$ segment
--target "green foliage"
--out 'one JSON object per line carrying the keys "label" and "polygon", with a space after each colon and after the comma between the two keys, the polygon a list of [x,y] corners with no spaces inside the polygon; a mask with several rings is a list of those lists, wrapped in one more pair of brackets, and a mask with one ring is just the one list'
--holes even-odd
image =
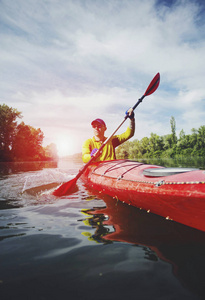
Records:
{"label": "green foliage", "polygon": [[13,141],[15,134],[17,123],[16,119],[22,117],[20,112],[15,109],[11,108],[4,104],[0,106],[0,154],[1,160],[10,160],[11,156],[12,148]]}
{"label": "green foliage", "polygon": [[176,125],[175,118],[172,116],[170,120],[171,130],[172,133],[171,136],[172,145],[175,145],[177,142],[176,129]]}
{"label": "green foliage", "polygon": [[36,129],[29,125],[27,125],[22,121],[18,126],[16,119],[22,117],[21,113],[15,109],[11,108],[4,104],[0,106],[0,161],[20,161],[53,160],[57,160],[57,151],[53,143],[50,147],[44,148],[42,146],[44,135],[40,128]]}
{"label": "green foliage", "polygon": [[25,161],[32,160],[40,160],[43,158],[42,145],[41,147],[43,140],[44,136],[40,128],[36,129],[28,125],[27,124],[26,126],[24,122],[21,122],[17,127],[15,136],[13,144],[13,153],[15,160],[27,160]]}
{"label": "green foliage", "polygon": [[[116,154],[117,158],[126,158],[138,160],[140,159],[159,158],[165,159],[170,158],[176,158],[181,156],[186,157],[205,157],[205,124],[198,129],[193,128],[190,134],[186,135],[183,129],[180,131],[179,138],[177,138],[176,133],[176,125],[174,117],[171,117],[170,123],[171,125],[171,133],[164,136],[158,136],[157,134],[151,133],[150,137],[145,137],[140,140],[135,140],[131,142],[130,141],[123,144],[118,148],[116,150]],[[122,156],[124,152],[126,155]]]}

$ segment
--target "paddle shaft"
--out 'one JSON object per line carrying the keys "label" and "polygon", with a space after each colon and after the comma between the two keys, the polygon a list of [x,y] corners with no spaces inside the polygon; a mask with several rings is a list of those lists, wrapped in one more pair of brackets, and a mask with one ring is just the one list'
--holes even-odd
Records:
{"label": "paddle shaft", "polygon": [[[126,115],[121,123],[111,135],[106,139],[98,150],[84,166],[84,167],[80,169],[78,174],[77,174],[75,178],[74,178],[68,182],[63,184],[57,189],[52,193],[56,196],[60,196],[65,195],[68,191],[72,189],[76,183],[76,182],[78,179],[84,172],[87,168],[97,157],[101,155],[101,152],[104,147],[111,139],[118,130],[124,123],[129,116],[127,115]],[[158,87],[159,85],[160,79],[160,75],[158,72],[150,83],[146,91],[143,96],[139,99],[133,107],[133,111],[135,110],[137,106],[141,103],[145,96],[152,94]]]}
{"label": "paddle shaft", "polygon": [[138,98],[138,100],[134,106],[132,108],[134,111],[136,107],[141,103],[145,96],[144,94],[139,100]]}
{"label": "paddle shaft", "polygon": [[65,183],[64,183],[55,190],[53,191],[53,195],[58,196],[62,196],[66,194],[71,190],[72,190],[74,186],[75,186],[78,179],[84,172],[88,167],[101,153],[101,151],[104,147],[106,145],[116,132],[122,125],[125,121],[127,117],[127,115],[118,127],[103,143],[96,153],[96,155],[91,157],[91,158],[79,171],[75,178]]}
{"label": "paddle shaft", "polygon": [[85,164],[83,168],[81,168],[79,172],[76,176],[76,180],[80,177],[91,163],[99,156],[100,156],[101,152],[104,147],[111,139],[118,130],[123,124],[127,118],[127,115],[124,119],[114,132],[106,139],[98,150],[95,154],[96,155],[92,156],[90,160]]}
{"label": "paddle shaft", "polygon": [[[91,157],[91,158],[84,166],[79,172],[76,177],[76,180],[80,177],[91,163],[99,156],[100,156],[101,152],[104,147],[111,139],[119,129],[124,123],[128,117],[127,114],[124,119],[112,134],[106,139],[98,150],[95,154],[95,155]],[[133,107],[133,112],[137,106],[141,103],[145,96],[144,94],[140,99],[139,98],[137,102]]]}

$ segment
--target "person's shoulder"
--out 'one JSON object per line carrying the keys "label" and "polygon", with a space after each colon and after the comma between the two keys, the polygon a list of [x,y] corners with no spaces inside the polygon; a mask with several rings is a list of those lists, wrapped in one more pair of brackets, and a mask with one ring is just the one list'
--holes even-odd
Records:
{"label": "person's shoulder", "polygon": [[89,144],[93,142],[93,138],[89,138],[83,142],[85,143],[83,144]]}

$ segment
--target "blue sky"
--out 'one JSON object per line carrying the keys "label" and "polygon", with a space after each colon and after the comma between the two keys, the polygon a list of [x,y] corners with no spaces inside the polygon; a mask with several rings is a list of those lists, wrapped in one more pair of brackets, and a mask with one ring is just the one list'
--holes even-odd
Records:
{"label": "blue sky", "polygon": [[[153,95],[146,97],[136,110],[136,132],[133,139],[140,139],[145,136],[150,136],[151,132],[161,135],[170,134],[170,117],[175,116],[177,135],[183,128],[186,134],[191,133],[191,129],[205,125],[205,13],[203,1],[178,0],[178,1],[132,0],[0,0],[0,86],[0,101],[22,112],[24,122],[36,128],[41,128],[45,135],[44,146],[53,142],[60,146],[64,142],[68,154],[81,152],[82,142],[92,135],[91,121],[96,118],[103,118],[108,126],[107,135],[111,134],[123,119],[125,111],[134,104],[144,93],[149,83],[156,73],[160,72],[161,80],[159,88]],[[127,128],[125,123],[118,133],[122,132]]]}

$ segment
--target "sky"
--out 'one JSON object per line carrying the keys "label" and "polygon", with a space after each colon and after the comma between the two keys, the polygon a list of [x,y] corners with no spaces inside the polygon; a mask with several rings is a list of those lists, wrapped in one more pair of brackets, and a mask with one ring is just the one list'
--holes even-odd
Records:
{"label": "sky", "polygon": [[[44,136],[44,146],[55,142],[61,155],[80,153],[83,141],[93,136],[91,121],[101,117],[107,124],[106,136],[111,135],[122,121],[128,108],[132,107],[143,94],[154,76],[159,72],[161,78],[159,87],[152,95],[145,97],[142,103],[135,109],[136,131],[132,140],[150,136],[151,132],[161,136],[171,133],[170,118],[175,117],[177,136],[182,129],[189,135],[193,127],[197,129],[205,123],[205,4],[203,0],[169,0],[25,0],[0,0],[0,103],[16,109],[22,113],[23,118],[18,121],[43,130]],[[117,133],[125,132],[128,124],[127,120]]]}

